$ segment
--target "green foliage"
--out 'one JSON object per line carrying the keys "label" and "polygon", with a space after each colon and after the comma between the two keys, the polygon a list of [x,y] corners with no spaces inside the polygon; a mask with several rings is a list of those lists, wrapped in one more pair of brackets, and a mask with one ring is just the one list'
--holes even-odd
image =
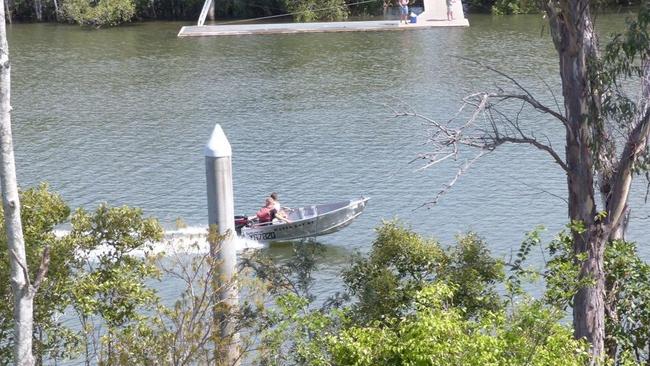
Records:
{"label": "green foliage", "polygon": [[611,354],[619,354],[621,359],[627,358],[638,364],[644,364],[650,361],[650,301],[650,265],[639,258],[635,244],[622,241],[614,241],[606,247],[605,259],[606,287],[607,291],[606,302],[607,315],[606,324],[606,346]]}
{"label": "green foliage", "polygon": [[345,2],[345,0],[284,0],[287,11],[293,15],[295,21],[300,22],[327,21],[335,21],[347,19],[349,12]]}
{"label": "green foliage", "polygon": [[275,308],[267,309],[264,317],[265,321],[265,329],[262,341],[262,348],[259,356],[261,364],[277,366],[286,365],[329,365],[326,337],[333,330],[332,326],[343,319],[343,313],[335,311],[329,313],[320,309],[312,309],[308,300],[293,293],[288,292],[276,297]]}
{"label": "green foliage", "polygon": [[[650,358],[650,275],[650,265],[639,258],[635,244],[618,240],[609,243],[605,249],[604,268],[605,278],[606,350],[612,365],[646,364]],[[523,264],[529,259],[530,250],[534,247],[542,245],[538,229],[528,234],[517,255],[516,259],[512,264],[512,275],[507,282],[509,294],[524,295],[521,285],[522,279],[535,277],[541,274],[546,282],[546,291],[543,299],[544,303],[558,310],[565,310],[572,305],[573,297],[580,288],[593,285],[594,278],[579,278],[579,269],[582,262],[587,258],[583,255],[574,255],[571,232],[584,233],[584,224],[577,222],[568,226],[568,230],[563,231],[545,248],[550,256],[543,273],[539,273],[539,269],[526,269]]]}
{"label": "green foliage", "polygon": [[535,13],[539,12],[539,8],[537,2],[534,0],[496,0],[492,6],[491,9],[492,14],[497,15],[524,14],[528,14]]}
{"label": "green foliage", "polygon": [[621,78],[634,76],[638,77],[642,75],[643,66],[638,60],[647,60],[650,55],[650,35],[648,32],[648,26],[650,23],[650,5],[645,1],[641,3],[636,19],[627,19],[627,28],[624,33],[612,35],[612,39],[607,45],[605,50],[604,59],[610,79],[612,83],[617,83]]}
{"label": "green foliage", "polygon": [[[91,317],[109,326],[109,333],[114,329],[140,317],[139,312],[144,305],[151,304],[155,299],[153,292],[144,286],[144,281],[158,273],[148,260],[129,255],[162,238],[162,230],[155,220],[143,218],[140,210],[126,207],[114,208],[103,205],[91,214],[79,209],[72,218],[72,229],[68,235],[55,235],[54,227],[67,221],[70,215],[70,209],[59,195],[50,192],[46,184],[35,187],[20,193],[22,208],[21,213],[28,266],[32,281],[38,271],[45,248],[49,249],[49,263],[47,275],[36,295],[34,302],[34,352],[39,364],[47,359],[54,360],[72,357],[78,354],[81,345],[89,340],[83,330],[73,330],[60,323],[60,315],[70,308],[75,309],[87,322]],[[0,273],[2,302],[0,308],[0,357],[5,362],[12,362],[11,343],[13,335],[13,303],[9,278],[9,253],[0,250]],[[2,246],[6,248],[6,238],[3,221],[0,226]]]}
{"label": "green foliage", "polygon": [[[57,237],[53,231],[55,226],[67,220],[70,210],[59,195],[50,192],[46,184],[42,184],[37,187],[20,192],[21,208],[21,218],[25,243],[26,256],[31,280],[36,277],[45,248],[49,248],[50,252],[49,272],[34,300],[34,353],[39,359],[45,355],[55,357],[75,346],[78,339],[55,319],[56,314],[63,311],[68,303],[66,292],[68,279],[71,275],[70,258],[74,257],[74,248],[67,242]],[[4,250],[0,251],[0,295],[2,299],[0,303],[0,350],[0,359],[11,362],[13,358],[12,350],[13,324],[13,298],[10,285],[9,254],[7,248],[4,219],[0,223],[0,245]]]}
{"label": "green foliage", "polygon": [[[252,3],[233,0],[220,0],[216,9],[216,15],[220,18],[252,18],[273,15],[285,14],[296,11],[304,11],[308,16],[304,18],[294,18],[300,21],[306,21],[320,19],[342,20],[346,18],[348,14],[356,16],[375,15],[381,14],[383,6],[383,0],[363,2],[352,0],[326,0],[321,2],[314,0],[258,0]],[[146,19],[195,20],[202,8],[203,0],[133,0],[134,10],[132,16],[119,22],[127,21],[133,18]],[[535,13],[539,11],[534,0],[465,0],[462,4],[467,6],[469,12],[491,13],[499,15]],[[25,21],[33,21],[35,17],[33,2],[29,0],[15,0],[8,3],[7,13],[14,19]],[[641,1],[602,0],[595,2],[593,6],[604,9],[623,6],[637,6]],[[93,22],[89,25],[98,25],[87,15],[89,7],[80,0],[64,0],[64,2],[80,3],[74,6],[73,13],[81,19],[89,19]],[[44,2],[43,7],[44,20],[59,20],[55,13],[55,9],[52,2]],[[115,9],[120,8],[124,11],[127,2],[123,0],[111,0],[121,2]],[[112,14],[111,19],[124,18],[124,15]],[[70,19],[70,14],[64,11],[65,18]],[[91,6],[98,4],[98,0],[93,0]],[[107,2],[104,7],[114,7]],[[346,3],[350,8],[342,8]],[[104,13],[112,13],[107,8]],[[422,3],[416,0],[415,4]]]}
{"label": "green foliage", "polygon": [[[243,264],[254,271],[263,288],[255,284],[245,290],[247,299],[235,313],[239,328],[250,329],[256,340],[245,339],[244,347],[256,347],[260,365],[580,365],[588,364],[587,343],[573,340],[572,331],[560,322],[577,289],[590,284],[592,279],[578,280],[578,267],[585,258],[572,252],[572,233],[584,233],[584,225],[576,221],[548,245],[550,256],[543,273],[525,266],[534,248],[542,246],[541,227],[527,234],[512,264],[509,279],[504,282],[504,263],[491,257],[484,240],[472,233],[457,237],[456,244],[446,249],[434,240],[424,238],[394,220],[379,227],[369,255],[355,257],[350,268],[342,273],[347,293],[328,300],[319,308],[312,293],[313,275],[324,247],[311,241],[294,245],[291,259],[279,261],[259,253],[242,257]],[[68,220],[70,211],[61,198],[43,185],[21,193],[22,215],[30,272],[33,279],[46,246],[51,252],[50,272],[35,299],[35,354],[42,360],[72,357],[85,350],[87,359],[97,353],[100,364],[122,365],[139,364],[214,364],[214,345],[224,341],[214,335],[213,311],[219,307],[213,275],[218,263],[208,255],[191,257],[176,255],[172,266],[164,258],[147,256],[152,244],[162,239],[162,229],[155,219],[145,218],[139,209],[101,205],[92,213],[79,208],[70,219],[71,229],[67,236],[54,236],[54,227]],[[618,357],[610,362],[617,366],[648,362],[650,327],[650,266],[638,257],[635,244],[616,240],[608,246],[605,255],[607,326],[607,348]],[[0,356],[3,364],[11,361],[12,314],[8,253],[0,250],[0,277],[5,285],[0,291]],[[180,280],[187,286],[171,308],[163,307],[146,282],[163,274]],[[530,300],[521,283],[542,274],[548,287],[542,301]],[[75,332],[56,321],[56,317],[66,309],[74,309],[85,327]],[[505,302],[495,288],[504,283],[510,300]],[[263,297],[268,292],[275,296],[271,308]],[[4,223],[0,223],[0,230],[4,241]]]}
{"label": "green foliage", "polygon": [[[349,303],[340,300],[346,296],[324,303],[337,305],[332,309],[328,307],[315,308],[309,296],[299,296],[296,285],[280,285],[273,308],[267,309],[263,318],[260,365],[520,365],[588,365],[587,343],[573,340],[571,329],[559,323],[564,314],[561,310],[538,301],[505,304],[494,290],[494,286],[503,280],[503,263],[491,258],[482,240],[472,233],[459,238],[456,245],[444,251],[436,241],[425,239],[395,221],[386,223],[377,229],[377,237],[368,256],[354,259],[352,268],[344,273],[344,280],[347,285]],[[300,268],[304,272],[315,269],[312,254],[295,256],[289,262],[307,260],[305,265],[275,265],[269,262],[256,268],[267,279],[277,278],[285,280],[274,282],[282,284],[290,276],[288,268]],[[525,259],[534,243],[540,242],[538,234],[531,234],[520,258]],[[311,278],[303,274],[299,278]]]}
{"label": "green foliage", "polygon": [[510,302],[514,304],[514,298],[525,294],[522,284],[522,280],[533,281],[538,277],[539,271],[538,269],[525,267],[525,263],[529,256],[532,249],[535,247],[541,246],[541,233],[543,230],[543,226],[539,226],[532,231],[527,233],[516,255],[515,260],[510,265],[510,270],[511,274],[506,281],[506,289],[509,296],[511,297]]}
{"label": "green foliage", "polygon": [[453,285],[457,290],[454,294],[454,304],[463,307],[468,315],[473,315],[483,311],[494,311],[502,306],[501,299],[495,288],[495,284],[503,282],[505,276],[503,262],[492,257],[485,241],[475,233],[470,233],[457,237],[457,244],[449,248],[446,252],[449,258],[448,266],[438,274],[438,280]]}
{"label": "green foliage", "polygon": [[[606,349],[613,365],[626,365],[647,363],[650,358],[648,352],[650,345],[650,265],[639,258],[635,244],[622,241],[613,241],[608,244],[605,250],[604,269],[606,285],[605,304],[605,319]],[[571,235],[564,231],[548,246],[552,258],[547,264],[545,276],[547,283],[545,302],[564,310],[571,305],[572,298],[579,288],[592,285],[594,280],[589,278],[579,279],[579,265],[585,258],[573,256]]]}
{"label": "green foliage", "polygon": [[312,273],[317,267],[317,257],[323,254],[325,249],[322,244],[314,241],[305,241],[291,247],[293,254],[290,259],[277,265],[275,259],[260,253],[244,256],[240,260],[243,267],[251,269],[259,279],[267,283],[268,290],[275,294],[281,294],[289,292],[305,298],[310,301],[313,300],[311,290],[313,283]]}
{"label": "green foliage", "polygon": [[416,293],[435,281],[446,283],[460,289],[455,293],[454,304],[465,308],[469,317],[480,311],[490,311],[500,307],[500,301],[494,285],[503,279],[503,263],[490,257],[484,242],[476,235],[471,233],[458,238],[456,246],[444,251],[436,241],[423,238],[409,229],[405,228],[398,222],[386,222],[377,231],[377,238],[368,257],[357,257],[351,268],[343,272],[343,278],[351,295],[360,299],[355,305],[355,312],[360,319],[367,321],[388,316],[396,318],[410,311],[409,305]]}
{"label": "green foliage", "polygon": [[[626,29],[623,33],[613,34],[604,51],[602,59],[596,60],[590,60],[592,72],[590,78],[602,95],[602,116],[616,128],[622,130],[625,135],[629,134],[637,123],[637,114],[644,105],[638,105],[637,96],[630,96],[629,85],[642,77],[650,57],[650,32],[648,28],[650,24],[650,3],[642,1],[637,13],[637,17],[626,19]],[[639,152],[635,164],[632,168],[634,172],[638,173],[650,171],[650,147],[643,151]],[[606,146],[611,154],[617,154],[612,147]],[[594,141],[595,148],[599,148],[599,138]],[[643,97],[640,102],[645,103]],[[600,132],[604,134],[609,132]]]}
{"label": "green foliage", "polygon": [[416,311],[404,318],[375,322],[363,327],[353,326],[328,339],[332,354],[333,364],[365,366],[378,365],[501,365],[588,365],[587,343],[573,340],[571,328],[558,324],[562,314],[536,303],[521,305],[509,315],[502,311],[488,314],[476,320],[466,320],[461,308],[451,306],[456,289],[437,283],[418,291],[413,299]]}
{"label": "green foliage", "polygon": [[463,1],[463,5],[467,5],[469,11],[472,12],[485,13],[489,13],[492,11],[492,7],[495,1],[496,0],[466,0],[468,1]]}
{"label": "green foliage", "polygon": [[[111,207],[103,203],[91,214],[82,209],[78,209],[71,219],[72,229],[67,239],[73,242],[78,249],[77,255],[81,258],[81,270],[76,273],[73,284],[69,289],[72,299],[72,306],[86,329],[91,326],[91,321],[98,317],[108,330],[101,338],[106,350],[105,358],[108,363],[113,363],[115,355],[112,348],[113,340],[112,335],[121,327],[127,326],[142,319],[141,310],[155,307],[157,299],[154,291],[146,286],[145,281],[152,278],[158,278],[159,272],[146,252],[153,243],[162,240],[162,229],[155,219],[143,218],[141,210],[125,206],[121,207]],[[145,255],[140,259],[136,254]]]}
{"label": "green foliage", "polygon": [[379,15],[383,13],[383,8],[384,0],[378,0],[367,2],[361,2],[357,0],[346,0],[347,5],[348,4],[350,13],[356,16],[370,16]]}
{"label": "green foliage", "polygon": [[579,280],[579,260],[573,252],[573,239],[572,234],[566,231],[559,232],[558,237],[549,244],[548,248],[551,258],[546,266],[545,276],[547,283],[545,296],[546,302],[554,305],[560,308],[565,309],[572,304],[573,297],[581,287],[593,283],[590,279]]}
{"label": "green foliage", "polygon": [[[201,365],[215,364],[215,344],[222,344],[227,341],[212,333],[220,326],[214,323],[213,312],[217,309],[221,310],[218,295],[215,290],[213,277],[219,263],[211,257],[209,253],[194,256],[184,252],[176,252],[174,248],[170,247],[166,257],[157,258],[157,267],[161,269],[167,279],[174,279],[182,291],[172,306],[168,307],[159,304],[148,316],[140,318],[126,326],[114,329],[110,334],[113,350],[113,358],[105,360],[112,365],[154,365],[158,364],[173,365],[202,364]],[[238,318],[238,327],[250,327],[247,315],[234,309],[232,316]],[[194,250],[199,250],[198,243],[189,246]],[[250,299],[255,297],[256,289],[251,291]],[[246,346],[246,336],[242,334],[242,343]],[[246,301],[242,307],[247,307]]]}
{"label": "green foliage", "polygon": [[[546,247],[542,242],[540,234],[543,228],[539,227],[526,234],[526,238],[522,243],[513,262],[509,263],[511,274],[506,282],[508,293],[513,299],[518,296],[526,294],[522,286],[523,281],[533,282],[543,278],[547,284],[543,302],[560,310],[564,310],[572,304],[573,297],[578,290],[585,286],[590,286],[594,283],[592,278],[579,278],[579,264],[587,258],[584,254],[574,255],[573,250],[573,238],[572,233],[583,233],[585,229],[584,224],[579,221],[566,226],[568,230],[561,231]],[[531,252],[534,247],[539,247],[542,253],[547,252],[551,256],[545,264],[545,268],[530,268],[526,267]]]}
{"label": "green foliage", "polygon": [[313,303],[314,297],[311,291],[314,281],[312,274],[317,268],[317,257],[325,251],[322,245],[311,241],[294,244],[291,258],[280,263],[263,253],[256,253],[242,258],[243,267],[252,269],[256,277],[266,284],[267,291],[274,296],[273,307],[259,307],[255,310],[257,319],[256,331],[261,335],[259,343],[258,362],[262,365],[327,365],[327,353],[325,347],[325,338],[344,317],[342,312],[338,310],[327,311],[328,307],[316,308]]}
{"label": "green foliage", "polygon": [[100,0],[96,2],[91,0],[64,0],[62,3],[62,12],[67,19],[78,24],[96,27],[107,26],[115,26],[131,20],[135,15],[135,5],[133,0]]}

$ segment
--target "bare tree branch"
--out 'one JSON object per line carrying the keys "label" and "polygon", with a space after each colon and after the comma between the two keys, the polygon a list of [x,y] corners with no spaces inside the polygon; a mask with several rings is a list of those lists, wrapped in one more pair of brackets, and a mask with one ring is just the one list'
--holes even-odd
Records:
{"label": "bare tree branch", "polygon": [[[507,74],[491,66],[485,64],[479,61],[459,56],[460,59],[474,63],[505,78],[514,84],[519,89],[523,91],[526,95],[508,95],[508,98],[515,98],[523,100],[535,108],[541,110],[542,112],[550,114],[563,123],[566,128],[568,126],[568,122],[565,116],[547,107],[541,103],[525,88],[514,78]],[[494,97],[498,97],[501,93],[491,95]]]}
{"label": "bare tree branch", "polygon": [[540,111],[551,115],[563,123],[566,128],[568,126],[568,122],[564,116],[550,108],[544,105],[531,96],[527,95],[505,94],[490,94],[491,97],[499,99],[503,101],[510,99],[517,99],[521,100],[525,102],[534,108]]}
{"label": "bare tree branch", "polygon": [[443,186],[443,187],[437,194],[432,201],[423,204],[416,208],[417,209],[424,207],[430,208],[436,205],[441,197],[449,191],[462,175],[464,175],[471,166],[479,159],[484,155],[491,151],[481,151],[480,153],[470,160],[466,161],[466,163],[458,169],[457,173],[451,181]]}
{"label": "bare tree branch", "polygon": [[[528,106],[545,114],[549,114],[562,122],[566,129],[568,125],[566,118],[554,110],[542,104],[533,97],[531,93],[515,80],[504,73],[476,62],[485,68],[505,77],[517,86],[525,94],[487,93],[474,93],[463,98],[463,103],[456,114],[458,116],[468,106],[473,109],[465,121],[460,125],[453,125],[455,117],[445,123],[441,123],[411,110],[402,112],[392,109],[396,116],[407,116],[416,117],[424,121],[430,129],[428,144],[432,146],[432,152],[420,154],[409,163],[420,160],[428,161],[415,171],[420,171],[453,159],[457,161],[461,155],[461,148],[477,149],[478,153],[468,161],[459,165],[456,174],[449,183],[445,184],[432,201],[425,203],[419,207],[435,205],[439,200],[478,159],[505,143],[529,145],[547,153],[565,172],[569,170],[568,166],[559,154],[553,148],[549,138],[545,134],[546,143],[536,138],[534,134],[525,130],[521,118],[524,108]],[[510,113],[504,113],[500,108],[506,108],[513,100],[521,102],[513,118]]]}
{"label": "bare tree branch", "polygon": [[40,287],[49,269],[50,257],[50,247],[46,246],[42,255],[41,260],[37,274],[33,285],[34,291],[37,291]]}
{"label": "bare tree branch", "polygon": [[556,108],[558,113],[561,114],[562,109],[560,106],[559,102],[555,93],[548,83],[543,78],[539,77],[539,78],[546,87],[549,92],[553,98],[555,105]]}
{"label": "bare tree branch", "polygon": [[517,138],[503,137],[495,142],[499,145],[506,142],[518,144],[528,144],[532,145],[541,150],[545,151],[552,156],[556,163],[561,166],[564,171],[568,171],[568,167],[559,155],[550,147],[546,145],[541,143],[533,138]]}
{"label": "bare tree branch", "polygon": [[540,192],[540,193],[544,193],[549,195],[555,198],[557,198],[561,200],[566,204],[568,203],[567,199],[561,196],[544,189],[527,183],[517,178],[510,176],[509,177],[515,181],[528,187],[536,190]]}
{"label": "bare tree branch", "polygon": [[[416,159],[427,159],[431,161],[418,170],[428,168],[452,157],[457,157],[460,150],[460,145],[491,151],[503,143],[528,144],[548,153],[564,171],[568,171],[567,165],[556,151],[550,146],[527,134],[520,126],[518,120],[512,120],[503,113],[493,108],[489,101],[490,97],[495,96],[501,100],[511,99],[521,99],[522,96],[501,95],[481,93],[469,95],[464,99],[466,104],[472,105],[476,108],[466,123],[461,128],[455,128],[437,122],[432,119],[413,112],[405,112],[405,115],[414,116],[426,121],[434,130],[431,141],[434,149],[433,153],[420,156]],[[489,129],[476,129],[478,133],[473,133],[470,128],[474,127],[474,123],[480,114],[486,111],[497,114],[503,122],[504,131],[498,126],[496,117],[493,113],[488,120]],[[467,128],[471,132],[464,133]]]}
{"label": "bare tree branch", "polygon": [[650,194],[650,172],[645,172],[646,185],[645,188],[645,196],[643,199],[643,203],[648,203],[648,194]]}

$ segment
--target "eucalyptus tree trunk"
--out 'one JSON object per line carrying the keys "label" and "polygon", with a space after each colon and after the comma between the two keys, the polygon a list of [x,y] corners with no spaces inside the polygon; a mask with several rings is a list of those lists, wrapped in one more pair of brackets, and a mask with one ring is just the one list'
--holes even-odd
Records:
{"label": "eucalyptus tree trunk", "polygon": [[11,12],[13,7],[13,1],[9,0],[3,0],[4,4],[4,6],[6,9],[5,19],[2,21],[7,20],[10,24],[12,20],[12,16]]}
{"label": "eucalyptus tree trunk", "polygon": [[571,0],[567,1],[550,1],[546,5],[553,40],[558,53],[566,120],[566,154],[568,197],[568,212],[571,222],[584,224],[584,230],[573,230],[573,250],[577,257],[586,255],[586,259],[577,263],[580,267],[580,278],[592,278],[594,285],[582,287],[575,295],[573,311],[574,333],[576,338],[585,338],[592,344],[592,355],[597,357],[603,354],[605,331],[604,302],[604,283],[603,260],[605,246],[609,235],[605,226],[597,217],[594,183],[595,172],[594,165],[594,125],[599,123],[598,105],[600,97],[591,84],[590,61],[597,56],[597,41],[592,22],[588,0]]}
{"label": "eucalyptus tree trunk", "polygon": [[[60,19],[60,15],[59,17],[60,12],[59,9],[58,0],[53,0],[53,4],[55,9],[55,17],[58,22]],[[155,19],[155,16],[154,17]]]}
{"label": "eucalyptus tree trunk", "polygon": [[20,204],[16,180],[16,174],[11,127],[10,110],[10,66],[6,33],[4,2],[0,2],[0,64],[0,183],[1,187],[8,248],[11,267],[11,283],[14,300],[14,359],[15,365],[34,365],[34,360],[32,352],[33,310],[33,300],[35,293],[35,288],[30,285],[28,275],[23,234],[20,213]]}
{"label": "eucalyptus tree trunk", "polygon": [[[571,222],[583,225],[582,229],[573,231],[573,250],[580,269],[580,278],[593,281],[592,285],[582,287],[574,296],[573,312],[574,332],[576,338],[584,338],[591,343],[592,362],[597,362],[598,358],[604,356],[605,326],[605,294],[604,255],[605,247],[610,240],[622,238],[628,212],[628,198],[634,171],[634,166],[647,148],[650,135],[650,108],[648,102],[650,95],[650,64],[643,60],[642,99],[625,141],[623,151],[617,156],[614,137],[608,135],[601,107],[602,98],[598,75],[593,67],[599,59],[597,39],[594,29],[588,0],[549,0],[545,6],[555,47],[558,53],[566,120],[566,154],[568,197],[568,211]],[[600,177],[599,184],[605,207],[598,211],[594,188],[596,177]]]}
{"label": "eucalyptus tree trunk", "polygon": [[43,18],[42,13],[43,8],[42,4],[42,0],[34,0],[34,8],[35,14],[37,21],[41,22]]}

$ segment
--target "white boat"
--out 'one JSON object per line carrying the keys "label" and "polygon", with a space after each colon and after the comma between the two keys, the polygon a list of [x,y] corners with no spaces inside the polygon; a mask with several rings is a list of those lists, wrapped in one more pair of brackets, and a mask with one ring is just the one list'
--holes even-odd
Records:
{"label": "white boat", "polygon": [[324,235],[336,232],[347,226],[362,213],[369,198],[362,198],[333,203],[307,206],[285,210],[290,222],[257,223],[253,220],[243,219],[239,216],[236,220],[237,231],[242,237],[262,242],[287,241]]}

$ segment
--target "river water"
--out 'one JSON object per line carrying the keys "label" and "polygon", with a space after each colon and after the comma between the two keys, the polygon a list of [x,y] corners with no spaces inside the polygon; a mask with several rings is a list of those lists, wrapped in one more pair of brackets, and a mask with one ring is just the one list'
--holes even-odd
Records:
{"label": "river water", "polygon": [[[134,24],[112,29],[90,30],[71,25],[17,24],[9,26],[14,134],[19,184],[25,188],[46,180],[73,207],[94,208],[99,202],[140,207],[171,229],[180,216],[194,231],[202,231],[207,223],[203,147],[216,123],[221,124],[232,145],[236,213],[253,214],[269,193],[276,190],[285,206],[321,203],[365,195],[372,198],[364,214],[345,230],[318,240],[329,249],[316,285],[317,293],[332,293],[340,284],[334,279],[354,251],[368,251],[380,221],[398,217],[419,232],[450,244],[457,234],[472,230],[482,235],[495,255],[506,258],[517,248],[526,232],[543,223],[550,239],[566,222],[565,192],[565,176],[547,155],[527,147],[506,147],[485,157],[460,179],[434,208],[421,208],[457,173],[454,162],[419,171],[420,164],[409,162],[419,153],[428,151],[428,131],[421,119],[394,116],[393,109],[409,108],[436,120],[445,121],[455,114],[466,94],[505,85],[501,80],[457,56],[483,61],[515,76],[542,100],[553,103],[549,88],[558,93],[557,58],[541,16],[471,16],[469,28],[444,28],[410,31],[248,36],[180,39],[175,36],[183,24],[168,22]],[[650,211],[644,203],[645,184],[639,180],[635,186],[629,237],[644,243],[650,233]],[[533,114],[522,117],[528,125],[543,130],[562,152],[561,127],[544,116]],[[596,22],[604,35],[621,27],[624,15],[601,15]],[[650,249],[641,245],[644,258],[650,257]],[[269,249],[284,254],[286,245]]]}

